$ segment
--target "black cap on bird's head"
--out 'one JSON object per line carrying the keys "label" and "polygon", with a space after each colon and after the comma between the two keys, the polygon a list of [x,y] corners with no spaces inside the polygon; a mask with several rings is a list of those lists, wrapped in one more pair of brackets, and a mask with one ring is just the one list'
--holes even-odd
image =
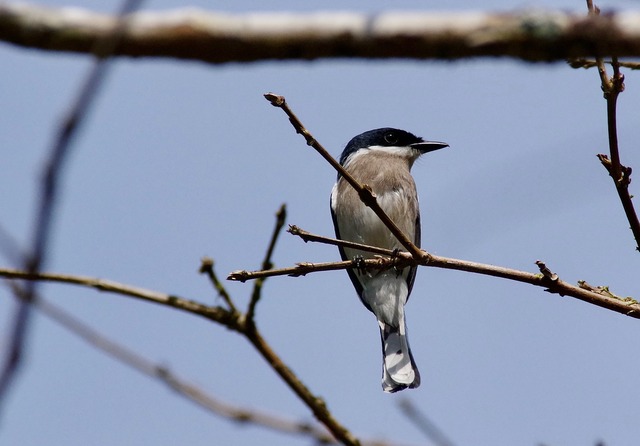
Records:
{"label": "black cap on bird's head", "polygon": [[368,131],[356,136],[349,141],[342,153],[340,159],[340,164],[344,166],[348,158],[359,150],[374,147],[410,147],[418,150],[422,153],[425,153],[443,148],[449,145],[442,142],[428,141],[416,136],[409,132],[398,129],[385,127]]}

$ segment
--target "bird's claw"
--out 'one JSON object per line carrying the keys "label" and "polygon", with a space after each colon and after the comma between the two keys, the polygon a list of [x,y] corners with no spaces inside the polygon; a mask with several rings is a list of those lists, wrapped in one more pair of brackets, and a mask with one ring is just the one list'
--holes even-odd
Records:
{"label": "bird's claw", "polygon": [[[400,249],[399,248],[395,248],[392,253],[391,256],[391,260],[394,261],[398,258],[398,254],[400,253]],[[398,277],[401,275],[404,268],[398,268],[395,264],[394,267],[393,267],[396,272],[396,276]]]}
{"label": "bird's claw", "polygon": [[353,258],[353,260],[355,264],[355,269],[361,274],[365,274],[366,272],[366,265],[364,257],[362,255],[358,255]]}

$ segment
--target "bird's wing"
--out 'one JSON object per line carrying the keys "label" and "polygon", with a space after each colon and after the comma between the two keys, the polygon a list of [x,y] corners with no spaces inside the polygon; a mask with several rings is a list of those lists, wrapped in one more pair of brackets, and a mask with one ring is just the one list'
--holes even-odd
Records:
{"label": "bird's wing", "polygon": [[[407,297],[407,302],[410,296],[415,279],[417,271],[417,266],[412,266],[409,270],[406,281],[407,281],[408,292]],[[420,214],[418,209],[416,220],[415,227],[414,243],[419,249],[421,244],[421,227]]]}
{"label": "bird's wing", "polygon": [[[352,268],[348,268],[347,272],[352,283],[358,295],[368,310],[373,311],[368,304],[362,299],[363,287],[356,274]],[[334,226],[335,234],[337,239],[341,239],[337,217],[335,212],[330,203],[331,214]],[[342,246],[338,246],[338,247],[342,260],[354,260],[348,258]]]}

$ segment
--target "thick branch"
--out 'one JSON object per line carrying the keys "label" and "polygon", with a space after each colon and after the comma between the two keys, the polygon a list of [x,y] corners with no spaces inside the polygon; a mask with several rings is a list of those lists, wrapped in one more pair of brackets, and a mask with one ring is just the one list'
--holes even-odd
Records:
{"label": "thick branch", "polygon": [[[356,12],[231,14],[216,13],[193,9],[139,13],[131,16],[130,28],[114,55],[138,57],[163,57],[199,60],[212,63],[249,62],[264,60],[310,60],[322,58],[375,58],[452,59],[493,56],[504,56],[530,61],[559,61],[577,57],[640,56],[640,14],[633,12],[589,16],[558,11],[531,11],[500,13],[463,12],[459,13],[397,12],[366,14]],[[0,40],[22,46],[52,51],[95,53],[95,43],[113,27],[115,17],[72,8],[49,9],[37,5],[0,3]]]}

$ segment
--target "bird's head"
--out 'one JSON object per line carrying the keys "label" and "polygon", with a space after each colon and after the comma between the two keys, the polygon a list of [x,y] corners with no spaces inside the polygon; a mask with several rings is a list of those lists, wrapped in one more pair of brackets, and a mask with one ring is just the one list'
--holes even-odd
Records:
{"label": "bird's head", "polygon": [[354,157],[363,155],[371,151],[380,151],[385,152],[391,155],[400,156],[407,159],[411,165],[420,155],[449,146],[445,142],[427,141],[408,132],[403,130],[392,128],[380,128],[365,132],[352,138],[346,146],[341,155],[340,160],[340,164],[345,167]]}

